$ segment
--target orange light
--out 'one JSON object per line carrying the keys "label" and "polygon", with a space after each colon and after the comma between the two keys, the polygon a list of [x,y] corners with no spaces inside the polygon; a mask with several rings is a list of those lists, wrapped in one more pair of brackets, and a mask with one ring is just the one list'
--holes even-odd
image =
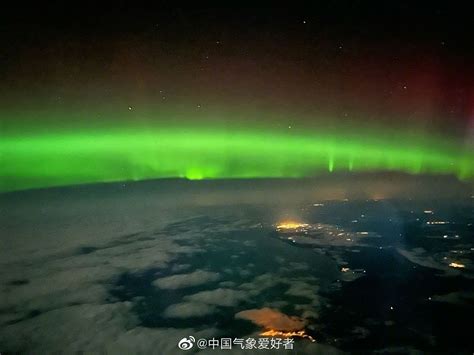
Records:
{"label": "orange light", "polygon": [[286,332],[282,331],[274,330],[267,330],[259,334],[262,336],[275,337],[275,336],[287,338],[292,337],[308,338],[311,342],[316,342],[316,340],[305,332],[305,330],[293,331]]}

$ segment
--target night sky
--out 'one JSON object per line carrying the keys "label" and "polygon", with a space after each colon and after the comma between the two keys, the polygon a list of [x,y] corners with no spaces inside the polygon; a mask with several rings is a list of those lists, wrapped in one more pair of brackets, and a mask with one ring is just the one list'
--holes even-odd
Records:
{"label": "night sky", "polygon": [[339,171],[394,171],[415,174],[452,174],[461,179],[471,179],[474,175],[474,14],[456,3],[397,1],[378,2],[358,1],[319,1],[311,6],[265,7],[246,6],[244,1],[237,7],[199,3],[199,7],[176,6],[173,2],[155,2],[153,7],[142,8],[118,1],[112,6],[86,4],[74,5],[59,3],[4,9],[0,23],[2,46],[0,53],[0,113],[2,128],[0,182],[1,191],[97,182],[138,180],[168,177],[180,177],[192,179],[219,178],[302,177]]}

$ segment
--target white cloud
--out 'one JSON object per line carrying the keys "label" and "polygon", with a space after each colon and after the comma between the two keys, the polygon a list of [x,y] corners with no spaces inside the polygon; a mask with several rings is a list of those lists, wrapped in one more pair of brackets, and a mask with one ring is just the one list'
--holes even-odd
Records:
{"label": "white cloud", "polygon": [[180,339],[191,334],[197,338],[215,336],[216,330],[211,328],[203,331],[198,331],[192,328],[181,329],[167,328],[154,329],[141,327],[130,312],[131,303],[126,302],[112,304],[92,305],[87,304],[67,307],[50,311],[25,321],[4,327],[0,333],[0,343],[4,349],[17,349],[22,353],[74,353],[78,352],[124,354],[152,353],[173,354],[178,352],[177,344]]}
{"label": "white cloud", "polygon": [[174,273],[176,273],[184,271],[189,269],[193,266],[190,264],[173,264],[171,268],[171,272]]}
{"label": "white cloud", "polygon": [[198,302],[205,304],[221,306],[236,306],[240,302],[248,298],[248,293],[244,291],[222,288],[213,290],[207,291],[203,291],[192,295],[186,296],[185,299],[189,301]]}
{"label": "white cloud", "polygon": [[[0,350],[27,353],[74,353],[82,350],[97,353],[109,348],[122,349],[126,343],[148,352],[158,345],[165,350],[167,342],[174,351],[179,338],[169,339],[170,334],[191,335],[195,330],[151,330],[139,327],[130,302],[111,303],[110,290],[122,274],[138,274],[151,269],[164,269],[181,257],[203,252],[199,246],[193,247],[204,235],[197,229],[179,234],[180,244],[172,233],[166,233],[166,227],[177,220],[186,220],[194,214],[193,210],[176,212],[163,210],[157,217],[155,208],[137,213],[136,206],[143,206],[137,201],[129,203],[124,198],[119,205],[114,199],[102,200],[94,195],[94,200],[74,199],[43,200],[41,196],[17,209],[11,209],[7,224],[3,222],[6,215],[1,215],[0,232],[3,241],[0,250]],[[147,341],[142,340],[144,333],[154,336]]]}
{"label": "white cloud", "polygon": [[287,295],[300,297],[304,297],[310,300],[314,301],[318,299],[317,292],[319,291],[319,287],[315,286],[303,281],[295,281],[291,283],[289,289],[284,293]]}
{"label": "white cloud", "polygon": [[163,316],[169,318],[182,318],[199,317],[211,314],[215,312],[215,307],[211,306],[212,305],[203,304],[199,302],[184,302],[182,303],[174,304],[166,308],[164,312],[163,311]]}
{"label": "white cloud", "polygon": [[117,337],[126,329],[137,325],[136,320],[129,312],[131,304],[127,303],[116,303],[112,304],[92,305],[87,304],[56,309],[15,324],[3,327],[0,333],[0,344],[3,344],[5,350],[12,349],[17,349],[21,352],[48,353],[71,353],[76,351],[99,350],[106,338],[108,342]]}
{"label": "white cloud", "polygon": [[216,281],[220,279],[220,275],[218,273],[201,270],[197,270],[191,273],[174,275],[157,279],[153,281],[153,285],[162,289],[177,289],[191,287],[200,285]]}

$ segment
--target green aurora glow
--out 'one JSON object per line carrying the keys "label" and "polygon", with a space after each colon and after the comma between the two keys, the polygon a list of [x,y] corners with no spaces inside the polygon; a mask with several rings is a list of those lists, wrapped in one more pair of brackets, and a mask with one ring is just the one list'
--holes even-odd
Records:
{"label": "green aurora glow", "polygon": [[323,172],[344,171],[398,171],[412,173],[453,174],[462,179],[471,178],[474,174],[474,155],[472,151],[434,137],[399,135],[389,141],[375,132],[358,135],[340,131],[332,132],[323,132],[312,129],[300,130],[290,129],[284,130],[255,125],[251,128],[226,127],[216,124],[173,125],[169,123],[127,126],[118,124],[113,127],[95,127],[72,129],[40,130],[5,130],[0,145],[1,162],[0,179],[2,192],[34,188],[100,182],[124,181],[174,177],[197,179],[288,177],[309,177]]}

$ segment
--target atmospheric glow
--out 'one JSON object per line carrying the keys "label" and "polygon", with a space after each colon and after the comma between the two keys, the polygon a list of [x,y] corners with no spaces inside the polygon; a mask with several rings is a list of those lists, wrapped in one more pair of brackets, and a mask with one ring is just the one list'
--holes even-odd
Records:
{"label": "atmospheric glow", "polygon": [[99,182],[130,181],[161,178],[214,179],[239,178],[295,178],[339,171],[399,171],[411,173],[454,174],[461,178],[474,177],[474,153],[456,147],[422,139],[401,144],[384,140],[373,134],[366,136],[353,136],[343,133],[326,133],[315,131],[298,131],[293,129],[288,132],[257,127],[245,129],[224,128],[213,124],[195,126],[189,125],[154,124],[146,127],[138,125],[131,127],[117,125],[112,128],[82,128],[63,130],[26,129],[6,130],[0,142],[0,156],[2,160],[0,167],[0,191],[9,191],[25,189]]}

